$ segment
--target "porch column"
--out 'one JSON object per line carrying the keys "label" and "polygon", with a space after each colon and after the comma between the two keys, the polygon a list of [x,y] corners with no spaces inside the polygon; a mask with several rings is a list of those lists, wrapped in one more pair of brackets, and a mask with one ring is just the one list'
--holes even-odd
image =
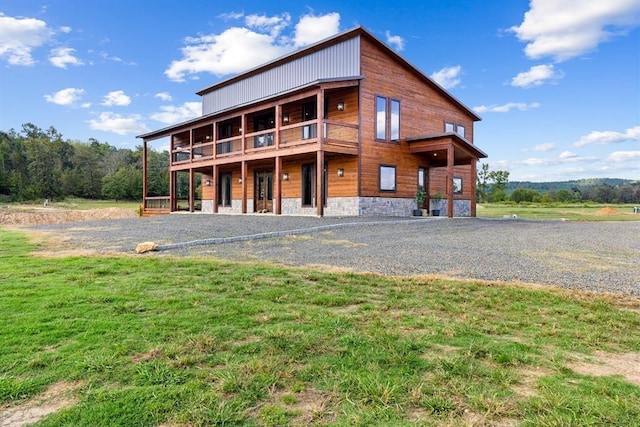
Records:
{"label": "porch column", "polygon": [[189,210],[190,212],[194,212],[195,187],[194,170],[192,167],[189,171]]}
{"label": "porch column", "polygon": [[143,212],[147,209],[147,200],[146,200],[148,193],[148,183],[147,160],[147,141],[143,139],[143,151],[142,155],[143,163],[142,161],[143,177],[143,192],[142,196],[143,196],[142,202]]}
{"label": "porch column", "polygon": [[276,215],[280,215],[281,211],[282,179],[282,160],[280,156],[275,156],[275,166],[274,189],[274,197],[273,204],[274,202],[273,210]]}
{"label": "porch column", "polygon": [[471,217],[476,217],[476,177],[477,159],[473,159],[470,161],[471,175],[471,180],[470,187],[471,185],[470,205],[471,203],[470,209],[470,213]]}
{"label": "porch column", "polygon": [[216,165],[212,165],[212,174],[211,185],[213,186],[212,190],[213,198],[213,213],[218,213],[218,169]]}
{"label": "porch column", "polygon": [[[241,163],[241,176],[242,184],[241,182],[242,196],[242,202],[241,200],[242,206],[241,211],[243,214],[247,214],[247,163],[243,160]],[[243,145],[244,148],[244,142]]]}
{"label": "porch column", "polygon": [[446,177],[447,180],[446,184],[447,210],[447,216],[452,219],[453,215],[453,186],[454,162],[454,149],[452,144],[449,144],[447,148],[447,172]]}
{"label": "porch column", "polygon": [[169,193],[170,198],[169,202],[170,212],[174,212],[176,209],[176,175],[175,177],[176,172],[174,171],[170,171],[169,178]]}
{"label": "porch column", "polygon": [[324,151],[321,149],[317,151],[316,183],[316,195],[317,215],[321,217],[323,216],[324,210],[323,202],[324,198],[324,187],[323,183],[324,179]]}

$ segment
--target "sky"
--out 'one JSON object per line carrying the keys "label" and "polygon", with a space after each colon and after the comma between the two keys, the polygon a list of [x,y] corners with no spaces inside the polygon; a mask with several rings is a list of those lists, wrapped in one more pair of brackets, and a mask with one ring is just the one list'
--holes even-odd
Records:
{"label": "sky", "polygon": [[474,143],[488,155],[490,170],[508,170],[512,181],[552,181],[610,177],[640,180],[640,0],[509,0],[299,1],[125,0],[0,0],[0,131],[21,130],[22,124],[32,123],[44,130],[52,126],[67,140],[87,142],[91,137],[119,148],[134,148],[143,142],[135,136],[200,116],[202,100],[194,93],[241,72],[360,24],[483,118],[474,125]]}

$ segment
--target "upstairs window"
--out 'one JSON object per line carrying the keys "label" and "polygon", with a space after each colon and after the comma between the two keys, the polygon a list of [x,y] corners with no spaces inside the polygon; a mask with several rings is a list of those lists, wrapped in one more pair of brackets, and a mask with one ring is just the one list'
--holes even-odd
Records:
{"label": "upstairs window", "polygon": [[376,95],[376,140],[397,142],[400,138],[400,101],[398,100]]}
{"label": "upstairs window", "polygon": [[445,122],[445,132],[449,133],[451,132],[455,132],[456,133],[463,138],[465,138],[466,130],[464,125],[452,122]]}

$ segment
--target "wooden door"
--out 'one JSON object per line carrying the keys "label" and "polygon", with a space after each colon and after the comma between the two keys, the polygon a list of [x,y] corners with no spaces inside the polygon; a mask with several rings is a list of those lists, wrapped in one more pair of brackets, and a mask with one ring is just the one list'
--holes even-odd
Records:
{"label": "wooden door", "polygon": [[256,171],[255,176],[254,205],[255,212],[273,212],[273,170],[267,170],[265,171]]}

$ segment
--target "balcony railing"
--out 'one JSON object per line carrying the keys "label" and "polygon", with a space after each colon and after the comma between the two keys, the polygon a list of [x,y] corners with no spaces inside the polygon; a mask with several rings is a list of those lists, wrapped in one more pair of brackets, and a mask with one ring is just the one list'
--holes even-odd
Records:
{"label": "balcony railing", "polygon": [[223,139],[213,142],[201,143],[190,146],[183,143],[172,151],[172,164],[194,161],[200,161],[218,157],[226,157],[240,155],[243,151],[243,140],[245,141],[244,152],[253,152],[272,149],[276,148],[276,137],[279,136],[279,149],[286,149],[290,147],[308,144],[317,144],[320,136],[327,145],[358,146],[358,126],[354,124],[324,120],[321,125],[321,135],[319,135],[317,121],[311,121],[283,126],[279,129],[279,135],[272,129],[247,134],[242,137],[235,137]]}

